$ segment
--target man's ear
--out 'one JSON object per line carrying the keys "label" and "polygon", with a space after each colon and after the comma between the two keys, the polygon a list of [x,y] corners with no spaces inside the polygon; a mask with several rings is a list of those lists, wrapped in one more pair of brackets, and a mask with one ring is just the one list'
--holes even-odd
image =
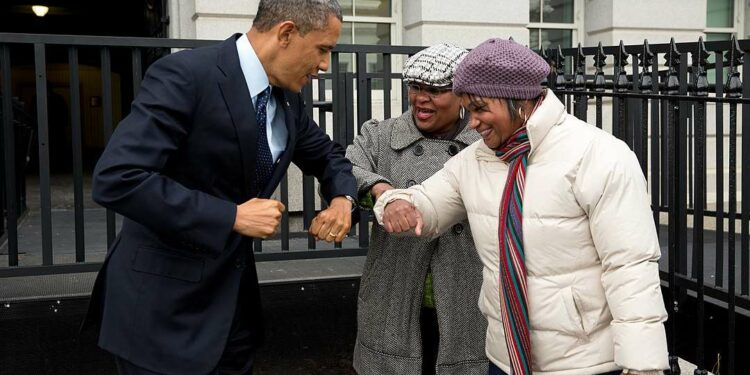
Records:
{"label": "man's ear", "polygon": [[285,21],[278,24],[276,28],[277,28],[277,38],[279,43],[282,47],[286,47],[290,42],[292,37],[297,31],[297,27],[293,21]]}

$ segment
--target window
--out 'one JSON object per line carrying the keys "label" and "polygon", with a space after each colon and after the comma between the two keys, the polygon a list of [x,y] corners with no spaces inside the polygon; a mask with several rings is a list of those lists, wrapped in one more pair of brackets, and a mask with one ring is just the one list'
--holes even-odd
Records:
{"label": "window", "polygon": [[[741,0],[707,0],[706,26],[704,41],[715,41],[730,40],[733,35],[737,35],[740,28],[739,20],[735,13],[735,9],[741,9]],[[715,83],[715,70],[710,68],[707,72],[707,78],[711,84]],[[709,66],[715,63],[716,58],[713,52],[707,60]],[[725,81],[728,71],[725,67],[722,76]]]}
{"label": "window", "polygon": [[575,11],[582,8],[581,0],[529,0],[529,14],[530,18],[529,31],[529,47],[537,50],[541,48],[554,48],[558,45],[564,48],[572,47],[577,42],[580,31],[581,24],[577,19]]}
{"label": "window", "polygon": [[[341,0],[340,3],[343,11],[344,19],[342,30],[338,43],[345,44],[388,45],[392,44],[392,26],[396,23],[392,15],[392,0]],[[356,62],[353,54],[340,54],[339,70],[343,72],[356,72]],[[375,73],[383,71],[382,55],[368,55],[366,59],[367,71]]]}
{"label": "window", "polygon": [[707,19],[706,24],[707,28],[734,28],[734,0],[711,0],[707,2]]}

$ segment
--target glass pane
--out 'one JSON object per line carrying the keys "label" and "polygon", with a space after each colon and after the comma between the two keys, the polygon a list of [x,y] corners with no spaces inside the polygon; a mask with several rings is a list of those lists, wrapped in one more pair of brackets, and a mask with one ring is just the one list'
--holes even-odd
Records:
{"label": "glass pane", "polygon": [[355,0],[355,12],[356,16],[391,17],[391,0]]}
{"label": "glass pane", "polygon": [[733,10],[734,0],[707,0],[707,27],[732,27],[734,26],[733,22],[734,14]]}
{"label": "glass pane", "polygon": [[354,23],[354,44],[379,45],[390,45],[390,24],[376,23]]}
{"label": "glass pane", "polygon": [[731,40],[732,33],[706,33],[705,41],[707,42],[712,41],[726,41]]}
{"label": "glass pane", "polygon": [[343,22],[340,36],[337,42],[337,44],[353,44],[353,26],[352,22]]}
{"label": "glass pane", "polygon": [[530,22],[541,22],[540,14],[540,10],[541,0],[529,0],[530,20]]}
{"label": "glass pane", "polygon": [[[342,30],[337,44],[353,44],[353,26],[351,22],[342,22]],[[340,53],[339,56],[339,72],[353,72],[353,55],[349,53]],[[329,71],[331,69],[329,66]]]}
{"label": "glass pane", "polygon": [[531,49],[538,50],[540,46],[539,36],[540,34],[540,30],[538,29],[529,29],[530,36],[529,39],[529,46]]}
{"label": "glass pane", "polygon": [[[377,45],[390,45],[391,41],[390,28],[390,24],[368,23],[354,23],[354,40],[356,44]],[[368,54],[366,58],[367,63],[367,71],[373,73],[378,73],[383,71],[382,55],[378,54]]]}
{"label": "glass pane", "polygon": [[[732,35],[731,33],[706,33],[705,41],[721,41],[730,40]],[[710,84],[716,84],[715,69],[707,69],[707,78]],[[709,66],[713,65],[716,61],[716,57],[715,53],[710,51],[710,56],[706,59]],[[723,70],[721,82],[725,80],[728,73],[728,68],[725,67]]]}
{"label": "glass pane", "polygon": [[559,44],[563,48],[568,48],[572,47],[572,30],[558,29],[541,29],[541,44],[542,48],[546,49],[551,47],[556,49]]}
{"label": "glass pane", "polygon": [[574,23],[574,0],[544,0],[542,22],[549,23]]}
{"label": "glass pane", "polygon": [[342,9],[342,12],[344,16],[352,16],[353,14],[353,0],[339,0],[339,3]]}

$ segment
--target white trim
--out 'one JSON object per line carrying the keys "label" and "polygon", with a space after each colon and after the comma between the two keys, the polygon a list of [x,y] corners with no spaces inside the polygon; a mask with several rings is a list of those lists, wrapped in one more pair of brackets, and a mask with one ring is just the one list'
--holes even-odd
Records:
{"label": "white trim", "polygon": [[393,17],[370,17],[348,16],[343,16],[343,22],[362,23],[387,23],[396,24],[397,20]]}
{"label": "white trim", "polygon": [[569,24],[561,23],[528,23],[527,28],[551,29],[577,29],[577,25],[574,23]]}
{"label": "white trim", "polygon": [[737,32],[738,31],[734,28],[706,28],[705,30],[704,28],[704,33],[728,33],[732,34]]}

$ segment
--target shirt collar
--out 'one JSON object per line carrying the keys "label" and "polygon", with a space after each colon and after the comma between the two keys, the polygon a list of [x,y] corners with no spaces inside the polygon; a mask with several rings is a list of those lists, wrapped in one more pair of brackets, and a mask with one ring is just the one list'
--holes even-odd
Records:
{"label": "shirt collar", "polygon": [[254,98],[270,85],[268,77],[249,40],[247,34],[243,34],[236,42],[240,63],[241,69],[245,78],[251,98]]}

